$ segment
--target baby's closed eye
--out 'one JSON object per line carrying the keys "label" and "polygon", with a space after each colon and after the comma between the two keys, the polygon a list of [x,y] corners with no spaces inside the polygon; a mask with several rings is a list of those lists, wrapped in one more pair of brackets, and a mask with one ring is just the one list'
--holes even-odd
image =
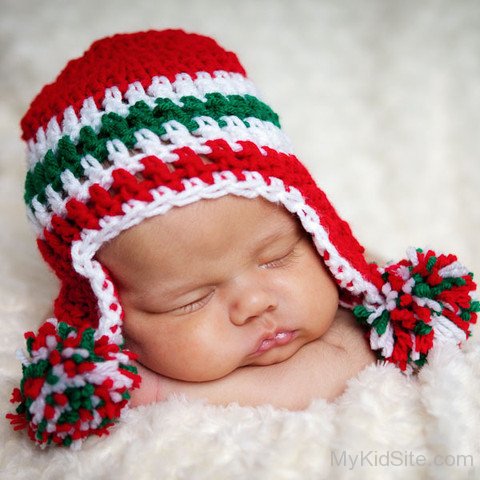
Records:
{"label": "baby's closed eye", "polygon": [[185,314],[192,313],[204,307],[208,303],[215,293],[215,288],[207,294],[187,304],[183,305],[179,307],[176,307],[168,312],[179,314]]}
{"label": "baby's closed eye", "polygon": [[[297,246],[298,242],[285,253],[280,254],[280,256],[276,256],[272,259],[260,264],[260,267],[268,269],[285,267],[291,265],[293,262],[299,255]],[[186,304],[185,304],[167,311],[172,313],[185,314],[192,313],[204,307],[211,299],[214,295],[216,289],[214,287],[211,291]]]}
{"label": "baby's closed eye", "polygon": [[276,268],[289,265],[299,256],[298,248],[295,246],[287,251],[287,253],[281,255],[273,259],[263,263],[259,266],[262,268]]}

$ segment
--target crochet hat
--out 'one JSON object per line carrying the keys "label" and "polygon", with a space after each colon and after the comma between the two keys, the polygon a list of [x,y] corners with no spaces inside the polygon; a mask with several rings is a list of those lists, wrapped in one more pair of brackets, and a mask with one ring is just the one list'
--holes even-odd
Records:
{"label": "crochet hat", "polygon": [[339,286],[341,305],[352,308],[359,321],[366,327],[372,348],[378,351],[379,357],[396,363],[403,371],[421,367],[433,342],[452,341],[459,344],[469,336],[469,326],[476,321],[477,302],[472,302],[473,276],[451,255],[435,255],[433,251],[409,250],[407,259],[383,268],[365,261],[364,250],[303,165],[292,153],[291,145],[281,129],[277,114],[262,101],[235,54],[222,49],[213,39],[175,29],[116,35],[96,41],[82,57],[69,62],[55,81],[42,89],[21,122],[23,138],[28,144],[28,171],[24,188],[28,217],[35,229],[39,250],[62,284],[54,305],[54,317],[45,321],[37,333],[26,333],[28,353],[20,354],[23,365],[23,380],[13,393],[12,402],[19,402],[16,413],[7,415],[16,429],[27,427],[30,437],[40,445],[55,444],[77,446],[89,434],[106,434],[128,402],[130,391],[138,386],[141,379],[132,363],[135,355],[123,348],[122,323],[123,313],[113,279],[106,268],[94,256],[105,242],[145,219],[203,199],[217,198],[229,194],[250,198],[261,197],[280,204],[297,216]]}

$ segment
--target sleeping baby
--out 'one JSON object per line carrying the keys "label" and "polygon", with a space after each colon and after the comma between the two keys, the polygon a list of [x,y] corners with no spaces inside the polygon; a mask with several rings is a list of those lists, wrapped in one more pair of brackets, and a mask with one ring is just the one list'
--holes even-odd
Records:
{"label": "sleeping baby", "polygon": [[122,233],[99,251],[97,257],[115,278],[125,315],[123,327],[127,348],[137,353],[143,381],[141,387],[132,393],[132,405],[158,400],[173,391],[206,398],[215,403],[237,402],[248,405],[268,403],[289,408],[304,408],[316,397],[333,399],[344,389],[346,380],[376,358],[352,314],[339,307],[337,286],[318,254],[311,239],[294,216],[281,206],[260,198],[252,199],[228,195],[218,199],[205,200],[172,210],[166,215],[154,217]]}
{"label": "sleeping baby", "polygon": [[7,415],[16,430],[26,428],[31,438],[42,446],[54,444],[76,447],[89,435],[104,435],[119,418],[124,408],[163,400],[175,393],[217,404],[270,405],[294,410],[306,408],[314,398],[335,399],[345,390],[347,381],[376,360],[392,362],[408,375],[415,373],[428,359],[429,350],[446,342],[462,345],[480,307],[472,298],[474,276],[451,255],[437,255],[432,250],[409,249],[406,259],[380,267],[366,259],[363,248],[293,152],[274,111],[262,101],[235,54],[222,49],[213,39],[179,30],[164,30],[115,35],[95,42],[83,56],[69,63],[54,82],[44,87],[22,120],[23,139],[28,143],[29,168],[25,184],[26,211],[37,233],[39,251],[60,280],[61,286],[52,314],[35,333],[27,332],[27,353],[18,352],[23,364],[23,379],[11,396],[17,411]]}

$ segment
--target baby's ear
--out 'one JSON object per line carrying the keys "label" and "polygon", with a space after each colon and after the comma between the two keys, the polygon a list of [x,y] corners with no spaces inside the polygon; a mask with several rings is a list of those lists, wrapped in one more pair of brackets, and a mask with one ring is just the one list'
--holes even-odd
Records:
{"label": "baby's ear", "polygon": [[381,357],[396,364],[403,370],[410,372],[421,367],[427,360],[428,353],[436,345],[453,342],[459,346],[471,335],[470,328],[477,320],[477,314],[480,310],[480,303],[472,298],[477,285],[473,281],[473,274],[457,260],[455,255],[436,254],[435,251],[410,248],[407,252],[407,258],[395,263],[390,263],[382,268],[371,262],[371,268],[378,270],[382,283],[379,287],[378,295],[371,294],[364,299],[363,304],[353,308],[353,312],[359,322],[369,328],[369,336],[372,349],[379,350]]}

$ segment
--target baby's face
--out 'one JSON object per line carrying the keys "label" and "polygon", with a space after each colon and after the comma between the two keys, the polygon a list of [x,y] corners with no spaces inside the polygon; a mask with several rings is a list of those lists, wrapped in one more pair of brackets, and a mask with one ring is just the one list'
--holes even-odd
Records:
{"label": "baby's face", "polygon": [[117,284],[121,303],[125,311],[124,328],[128,348],[137,353],[142,364],[159,374],[186,381],[206,381],[220,378],[240,367],[248,365],[268,365],[287,360],[305,344],[320,337],[331,325],[338,307],[338,294],[336,286],[311,242],[310,237],[288,211],[265,200],[228,196],[213,200],[203,200],[150,219],[122,233],[99,251],[97,257],[110,271]]}

